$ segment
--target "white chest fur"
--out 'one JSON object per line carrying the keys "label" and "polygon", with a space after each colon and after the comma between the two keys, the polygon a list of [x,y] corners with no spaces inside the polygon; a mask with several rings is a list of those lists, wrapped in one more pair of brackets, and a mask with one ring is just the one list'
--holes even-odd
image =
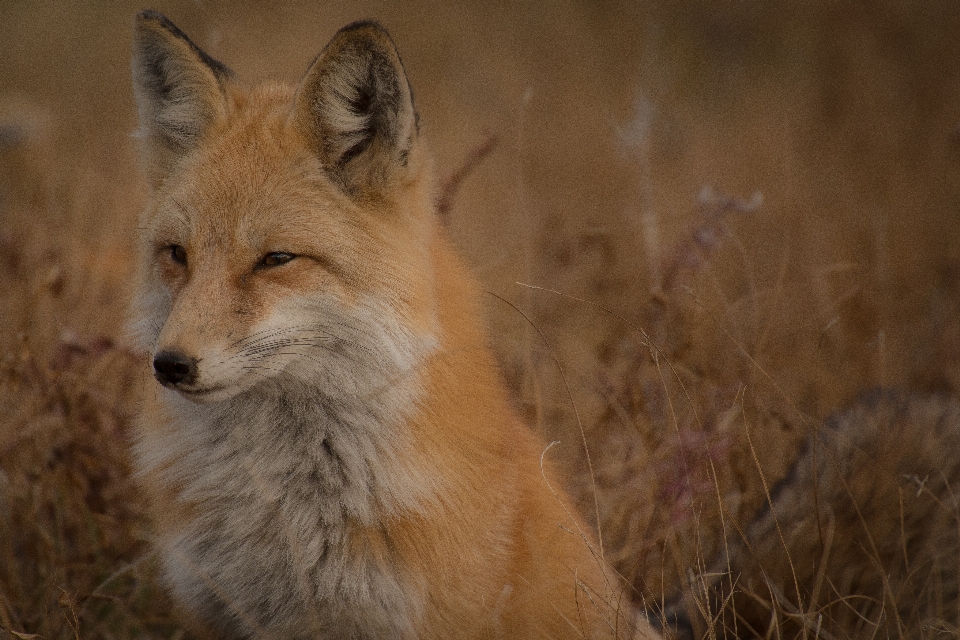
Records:
{"label": "white chest fur", "polygon": [[167,425],[145,425],[135,451],[138,467],[173,488],[194,517],[159,541],[165,576],[177,598],[201,619],[213,620],[231,635],[241,637],[317,637],[322,634],[346,638],[410,637],[423,607],[417,578],[391,559],[357,552],[350,540],[351,529],[380,525],[384,520],[418,511],[431,500],[431,479],[409,467],[401,452],[409,449],[402,426],[397,425],[398,407],[412,407],[416,396],[413,384],[395,384],[384,390],[377,402],[302,396],[268,387],[213,405],[198,405],[164,389],[160,392],[172,418]]}
{"label": "white chest fur", "polygon": [[[164,530],[158,543],[166,579],[177,599],[200,620],[212,621],[230,637],[307,638],[410,638],[423,606],[418,579],[399,563],[367,552],[351,541],[351,532],[422,511],[435,498],[437,481],[427,469],[416,467],[408,422],[422,394],[420,367],[438,343],[433,335],[414,335],[383,305],[369,298],[349,309],[320,293],[287,301],[242,340],[227,343],[212,361],[234,363],[238,369],[254,372],[258,383],[221,402],[199,404],[172,390],[151,385],[162,411],[145,411],[134,452],[137,468],[182,506],[187,518]],[[144,345],[155,350],[159,323],[151,321]]]}

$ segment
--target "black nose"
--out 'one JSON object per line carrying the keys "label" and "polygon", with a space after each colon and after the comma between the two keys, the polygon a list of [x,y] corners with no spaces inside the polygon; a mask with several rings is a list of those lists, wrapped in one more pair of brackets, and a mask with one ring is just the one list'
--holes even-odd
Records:
{"label": "black nose", "polygon": [[196,380],[197,374],[196,361],[177,351],[161,351],[154,358],[153,362],[155,378],[162,384],[171,386],[183,383],[190,384]]}

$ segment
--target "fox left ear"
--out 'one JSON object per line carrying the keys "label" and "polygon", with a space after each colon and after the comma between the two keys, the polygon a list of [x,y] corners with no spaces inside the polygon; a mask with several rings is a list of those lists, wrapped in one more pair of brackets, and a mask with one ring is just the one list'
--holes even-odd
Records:
{"label": "fox left ear", "polygon": [[232,74],[227,67],[204,52],[160,12],[146,10],[138,14],[135,25],[132,64],[134,91],[140,117],[140,129],[137,135],[143,142],[143,158],[155,184],[163,179],[178,159],[195,147],[213,123],[226,113],[225,86]]}
{"label": "fox left ear", "polygon": [[351,24],[340,30],[314,62],[301,82],[295,101],[294,114],[295,124],[305,134],[332,178],[351,198],[382,192],[388,183],[404,169],[417,132],[417,118],[408,81],[398,53],[387,31],[377,23],[368,21]]}

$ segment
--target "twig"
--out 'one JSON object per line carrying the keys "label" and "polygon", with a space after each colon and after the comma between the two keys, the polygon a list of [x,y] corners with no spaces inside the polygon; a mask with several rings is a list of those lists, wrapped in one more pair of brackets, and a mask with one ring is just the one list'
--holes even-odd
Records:
{"label": "twig", "polygon": [[749,201],[716,193],[710,187],[704,187],[698,197],[698,203],[700,212],[699,221],[670,252],[665,263],[661,269],[662,277],[659,288],[662,293],[668,293],[684,280],[687,273],[696,270],[716,248],[725,233],[724,222],[730,213],[749,214],[757,210],[762,203],[762,197],[759,192],[754,194]]}
{"label": "twig", "polygon": [[453,203],[453,199],[462,183],[484,158],[488,155],[497,147],[499,140],[496,135],[490,134],[482,143],[472,149],[457,169],[441,181],[440,194],[437,204],[437,212],[444,225],[448,222]]}

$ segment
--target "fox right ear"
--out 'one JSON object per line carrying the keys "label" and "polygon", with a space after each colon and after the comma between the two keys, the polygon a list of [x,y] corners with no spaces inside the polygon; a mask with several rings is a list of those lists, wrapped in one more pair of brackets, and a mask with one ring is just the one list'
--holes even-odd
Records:
{"label": "fox right ear", "polygon": [[227,67],[204,52],[160,12],[146,10],[137,15],[135,28],[132,64],[134,92],[139,114],[140,126],[137,136],[143,140],[143,160],[155,185],[161,182],[176,161],[195,146],[212,123],[226,114],[225,84],[232,74]]}
{"label": "fox right ear", "polygon": [[383,191],[389,181],[404,174],[417,134],[417,117],[408,81],[398,53],[387,31],[376,22],[364,21],[346,26],[339,31],[314,62],[302,80],[296,97],[293,115],[296,125],[304,132],[329,174],[348,195],[355,196]]}

